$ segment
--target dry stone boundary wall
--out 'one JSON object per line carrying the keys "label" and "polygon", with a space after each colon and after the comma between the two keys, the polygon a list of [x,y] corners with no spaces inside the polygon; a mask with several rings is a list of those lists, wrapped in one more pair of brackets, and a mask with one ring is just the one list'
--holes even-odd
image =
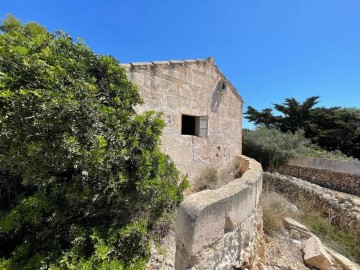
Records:
{"label": "dry stone boundary wall", "polygon": [[313,158],[303,158],[290,161],[288,164],[279,167],[276,171],[282,174],[290,175],[296,177],[306,180],[315,184],[335,190],[344,192],[360,196],[360,163],[342,161]]}
{"label": "dry stone boundary wall", "polygon": [[264,191],[273,190],[284,195],[290,200],[295,201],[301,199],[307,200],[315,205],[318,209],[323,211],[333,223],[341,228],[346,228],[351,229],[360,224],[360,200],[354,200],[353,196],[345,194],[339,194],[333,191],[294,177],[282,175],[275,173],[263,173]]}
{"label": "dry stone boundary wall", "polygon": [[306,157],[299,157],[289,161],[288,164],[298,166],[315,168],[320,169],[330,170],[340,172],[352,174],[356,174],[360,175],[360,163],[358,162],[343,160],[328,159],[324,158]]}
{"label": "dry stone boundary wall", "polygon": [[179,207],[176,218],[176,250],[175,269],[179,270],[188,269],[241,269],[262,269],[264,254],[264,243],[262,229],[262,215],[260,207],[260,197],[262,190],[262,169],[260,164],[254,160],[243,156],[238,156],[236,160],[240,163],[241,177],[215,190],[205,190],[188,196]]}

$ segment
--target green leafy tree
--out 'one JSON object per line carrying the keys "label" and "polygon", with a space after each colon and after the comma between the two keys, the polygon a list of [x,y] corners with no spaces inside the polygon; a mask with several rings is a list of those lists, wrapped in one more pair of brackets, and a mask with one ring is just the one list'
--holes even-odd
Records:
{"label": "green leafy tree", "polygon": [[275,128],[260,127],[255,130],[243,130],[243,154],[255,159],[261,163],[264,170],[269,170],[271,171],[277,167],[284,164],[289,159],[295,157],[302,148],[306,147],[310,144],[309,140],[304,137],[304,131],[298,131],[294,133],[289,132],[285,133]]}
{"label": "green leafy tree", "polygon": [[295,98],[287,98],[283,104],[274,104],[274,108],[279,112],[283,113],[284,117],[279,117],[280,124],[279,128],[284,132],[288,132],[289,131],[293,133],[300,129],[304,129],[306,137],[312,129],[311,122],[311,112],[313,108],[318,102],[319,96],[315,96],[308,98],[302,103],[298,102]]}
{"label": "green leafy tree", "polygon": [[348,155],[360,158],[360,110],[352,108],[341,108],[337,107],[327,108],[321,107],[313,110],[312,114],[314,126],[312,140],[322,147],[330,151],[339,150]]}
{"label": "green leafy tree", "polygon": [[274,104],[274,108],[278,111],[284,115],[278,116],[274,116],[271,108],[265,108],[260,112],[249,105],[244,117],[257,125],[263,125],[267,127],[274,127],[279,129],[285,132],[289,131],[293,133],[300,129],[304,129],[306,134],[312,131],[311,120],[311,112],[313,108],[318,102],[319,96],[314,96],[309,98],[308,98],[302,103],[293,98],[287,98],[283,104]]}
{"label": "green leafy tree", "polygon": [[81,41],[77,42],[63,32],[50,33],[43,27],[35,23],[24,24],[9,15],[1,26],[0,43],[0,259],[1,268],[16,269],[137,269],[142,267],[148,252],[148,244],[152,229],[165,219],[182,199],[182,192],[186,182],[179,179],[179,174],[172,161],[159,151],[160,137],[164,124],[157,113],[149,112],[139,115],[134,112],[134,105],[141,103],[141,98],[134,85],[129,82],[124,71],[116,60],[109,56],[96,54]]}
{"label": "green leafy tree", "polygon": [[274,108],[283,115],[278,116],[274,116],[271,107],[258,111],[250,106],[245,114],[245,118],[257,125],[269,127],[273,127],[279,129],[283,132],[290,132],[294,133],[300,129],[304,130],[306,138],[311,139],[312,143],[316,144],[329,151],[339,150],[349,156],[360,158],[360,109],[333,107],[329,108],[321,107],[314,107],[318,102],[319,96],[314,96],[307,99],[302,103],[293,98],[287,98],[283,104],[274,104]]}
{"label": "green leafy tree", "polygon": [[276,128],[280,127],[280,123],[281,117],[275,116],[272,113],[272,109],[270,108],[266,108],[261,111],[257,111],[257,110],[250,106],[248,106],[245,118],[257,125],[262,125],[268,128],[272,128],[272,127]]}

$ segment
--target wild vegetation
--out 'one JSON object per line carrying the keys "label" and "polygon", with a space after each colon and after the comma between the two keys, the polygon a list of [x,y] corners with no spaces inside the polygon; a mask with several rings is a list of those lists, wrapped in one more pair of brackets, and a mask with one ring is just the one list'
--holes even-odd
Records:
{"label": "wild vegetation", "polygon": [[0,242],[0,269],[143,269],[149,250],[149,240],[155,227],[163,225],[181,200],[186,181],[181,181],[179,174],[172,161],[159,150],[160,136],[164,124],[158,113],[148,112],[138,116],[133,109],[135,105],[141,103],[141,98],[134,85],[129,82],[124,71],[116,60],[109,56],[96,54],[81,41],[75,41],[64,32],[49,33],[45,28],[35,23],[24,24],[10,16],[1,24],[0,45]]}
{"label": "wild vegetation", "polygon": [[[290,202],[282,195],[273,191],[267,191],[265,190],[263,194],[262,201],[264,232],[267,234],[272,236],[280,233],[284,228],[282,220],[286,217],[291,217],[297,220],[304,225],[308,227],[310,231],[320,238],[324,244],[350,259],[358,263],[360,262],[360,248],[359,244],[360,240],[360,226],[354,227],[352,229],[346,228],[341,228],[335,224],[332,223],[320,208],[316,206],[319,203],[303,198],[297,198],[291,202]],[[293,203],[296,205],[298,210],[294,211],[295,206],[291,204]]]}
{"label": "wild vegetation", "polygon": [[293,157],[304,147],[310,143],[304,136],[303,131],[296,131],[294,134],[290,132],[283,133],[279,130],[274,128],[261,127],[253,131],[249,130],[243,130],[243,154],[255,159],[262,164],[264,170],[271,170],[285,163],[288,159]]}
{"label": "wild vegetation", "polygon": [[350,228],[351,227],[340,226],[330,219],[332,218],[326,215],[326,211],[318,207],[318,202],[315,200],[311,200],[303,198],[300,198],[296,203],[300,210],[301,210],[298,215],[298,220],[305,225],[327,245],[348,258],[360,264],[360,224],[356,224]]}
{"label": "wild vegetation", "polygon": [[338,150],[330,151],[328,151],[316,145],[312,144],[308,145],[306,145],[300,149],[299,150],[296,154],[296,156],[303,157],[310,157],[323,158],[337,160],[343,160],[355,162],[360,162],[360,160],[359,159],[347,156],[345,154]]}
{"label": "wild vegetation", "polygon": [[353,161],[359,162],[359,160],[355,158],[349,157],[337,150],[333,151],[328,151],[316,145],[312,144],[310,140],[305,138],[304,131],[300,130],[293,133],[289,132],[282,132],[281,130],[274,128],[268,128],[263,126],[253,130],[243,130],[243,154],[253,158],[260,162],[264,170],[268,170],[271,171],[277,167],[286,163],[290,159],[296,157],[313,157],[333,159]]}
{"label": "wild vegetation", "polygon": [[262,197],[261,204],[262,209],[263,213],[263,226],[264,232],[268,235],[273,236],[280,232],[284,229],[283,219],[287,217],[294,217],[296,214],[294,210],[288,200],[283,196],[273,191],[268,192],[264,192]]}
{"label": "wild vegetation", "polygon": [[304,130],[304,135],[313,143],[328,151],[338,150],[346,155],[360,159],[360,109],[356,108],[327,107],[315,107],[319,102],[319,96],[314,96],[307,99],[302,103],[293,98],[287,98],[283,104],[274,104],[274,108],[282,115],[274,115],[272,108],[266,108],[259,111],[250,106],[245,114],[245,118],[257,125],[264,126],[270,128],[275,128],[285,133],[290,132],[294,134],[299,130]]}
{"label": "wild vegetation", "polygon": [[213,190],[219,187],[220,183],[218,170],[216,168],[210,167],[211,168],[206,168],[199,176],[194,179],[194,182],[191,186],[192,192],[196,192],[208,189]]}

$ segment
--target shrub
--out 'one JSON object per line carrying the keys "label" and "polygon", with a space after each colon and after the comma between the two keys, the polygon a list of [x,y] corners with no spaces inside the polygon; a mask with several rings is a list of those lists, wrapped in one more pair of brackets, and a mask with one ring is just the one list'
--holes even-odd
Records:
{"label": "shrub", "polygon": [[309,141],[305,139],[303,131],[298,131],[293,134],[289,132],[288,133],[284,133],[277,129],[273,128],[260,127],[255,130],[243,130],[243,154],[255,159],[261,163],[264,170],[270,170],[270,171],[278,166],[282,165],[289,159],[295,156],[298,150],[305,145],[309,145]]}
{"label": "shrub", "polygon": [[129,82],[124,71],[116,60],[109,56],[96,54],[81,41],[77,42],[63,32],[49,33],[43,27],[33,23],[24,24],[10,16],[1,25],[0,44],[0,185],[0,265],[13,269],[109,269],[142,268],[148,252],[148,243],[152,228],[169,213],[173,212],[176,206],[181,201],[185,180],[179,185],[179,174],[172,161],[159,150],[160,136],[164,124],[159,114],[150,111],[138,116],[133,108],[142,101],[135,86]]}
{"label": "shrub", "polygon": [[263,224],[264,232],[269,235],[273,235],[283,230],[283,219],[287,217],[292,217],[296,214],[290,202],[284,197],[278,193],[272,191],[267,193],[263,193],[262,198],[261,204],[263,212]]}
{"label": "shrub", "polygon": [[[352,224],[343,228],[329,214],[329,210],[321,204],[315,198],[309,197],[304,197],[303,195],[299,194],[288,193],[283,195],[273,191],[273,186],[265,186],[262,196],[263,224],[265,233],[272,235],[282,230],[283,226],[282,219],[287,216],[292,217],[304,225],[308,227],[310,231],[320,238],[324,244],[350,259],[358,263],[360,262],[360,248],[359,244],[360,238],[360,224]],[[293,209],[292,202],[298,207],[298,211],[294,211]],[[292,201],[290,204],[288,200]]]}
{"label": "shrub", "polygon": [[325,245],[331,248],[350,259],[358,263],[360,262],[360,224],[353,224],[350,226],[345,226],[343,228],[332,219],[327,208],[320,207],[316,199],[305,198],[300,196],[296,202],[296,203],[300,210],[300,213],[298,219],[323,241]]}
{"label": "shrub", "polygon": [[211,168],[206,168],[199,176],[195,178],[194,182],[192,185],[192,191],[196,192],[208,189],[212,190],[218,188],[219,184],[219,177],[217,169],[215,168],[209,167]]}
{"label": "shrub", "polygon": [[323,149],[318,146],[314,145],[309,145],[311,146],[305,146],[300,148],[298,154],[297,152],[296,156],[303,157],[310,157],[323,158],[337,160],[345,160],[355,162],[360,162],[360,160],[359,159],[347,156],[340,151],[337,150],[333,151],[328,151]]}

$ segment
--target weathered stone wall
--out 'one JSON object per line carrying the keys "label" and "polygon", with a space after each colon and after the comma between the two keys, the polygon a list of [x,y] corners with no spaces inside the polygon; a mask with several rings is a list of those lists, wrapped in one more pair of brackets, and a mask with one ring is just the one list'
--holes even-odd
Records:
{"label": "weathered stone wall", "polygon": [[264,245],[262,229],[262,216],[260,208],[260,197],[262,190],[262,169],[259,163],[244,156],[238,156],[237,159],[240,164],[240,169],[242,173],[242,177],[234,180],[218,189],[202,191],[188,196],[178,208],[176,219],[176,255],[175,266],[176,270],[191,269],[236,269],[242,267],[241,269],[262,269],[262,261],[264,257]]}
{"label": "weathered stone wall", "polygon": [[329,188],[334,190],[346,192],[351,194],[360,195],[360,174],[353,174],[341,172],[334,171],[325,169],[321,169],[308,167],[298,166],[288,164],[279,167],[276,171],[280,173],[300,178],[321,186]]}
{"label": "weathered stone wall", "polygon": [[297,166],[314,168],[334,171],[339,172],[341,172],[351,174],[356,174],[360,175],[360,162],[341,160],[327,159],[323,158],[305,157],[300,157],[292,159],[288,162],[289,165],[293,165]]}
{"label": "weathered stone wall", "polygon": [[[173,61],[142,63],[136,63],[121,65],[127,70],[128,78],[137,85],[145,103],[137,108],[138,112],[153,110],[163,112],[163,118],[166,125],[163,132],[162,141],[162,150],[172,158],[181,172],[191,180],[202,172],[206,167],[212,167],[222,170],[227,170],[238,154],[241,154],[242,136],[242,99],[234,88],[215,65],[213,59],[203,60]],[[208,137],[202,137],[187,135],[181,135],[181,118],[183,114],[187,115],[208,117]],[[224,83],[227,87],[227,95],[218,94],[219,87]]]}
{"label": "weathered stone wall", "polygon": [[277,192],[282,194],[292,201],[306,200],[314,205],[318,210],[323,212],[333,223],[341,228],[346,228],[351,229],[360,224],[360,199],[346,194],[340,194],[329,189],[325,188],[319,186],[297,178],[289,176],[281,175],[277,173],[263,173],[263,182],[264,190],[274,190]]}

